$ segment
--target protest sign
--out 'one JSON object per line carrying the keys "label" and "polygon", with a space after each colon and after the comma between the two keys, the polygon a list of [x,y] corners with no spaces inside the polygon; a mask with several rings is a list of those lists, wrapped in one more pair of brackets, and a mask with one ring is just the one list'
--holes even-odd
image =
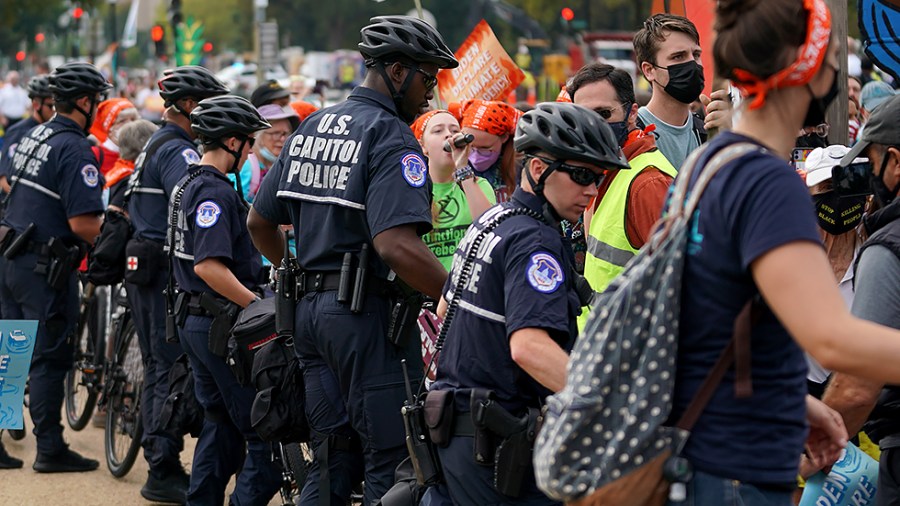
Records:
{"label": "protest sign", "polygon": [[494,100],[505,100],[511,91],[515,89],[524,78],[524,74],[504,49],[486,21],[481,20],[455,54],[460,63],[458,68],[441,70],[438,76],[440,94],[445,102],[459,102],[469,99]]}
{"label": "protest sign", "polygon": [[830,472],[827,476],[821,472],[807,479],[799,506],[859,506],[874,505],[877,482],[879,463],[850,442],[843,452],[840,458],[832,467]]}
{"label": "protest sign", "polygon": [[24,429],[23,404],[25,388],[36,338],[38,322],[34,320],[0,320],[0,429]]}

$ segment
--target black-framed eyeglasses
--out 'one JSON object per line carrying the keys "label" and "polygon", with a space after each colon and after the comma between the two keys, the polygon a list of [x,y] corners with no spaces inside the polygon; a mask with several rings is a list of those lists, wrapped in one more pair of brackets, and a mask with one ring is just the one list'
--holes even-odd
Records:
{"label": "black-framed eyeglasses", "polygon": [[539,159],[556,170],[566,173],[573,182],[581,186],[588,186],[592,184],[599,187],[605,176],[603,172],[598,173],[591,169],[586,167],[576,166],[567,164],[559,160],[548,159],[537,155],[530,155],[531,157]]}
{"label": "black-framed eyeglasses", "polygon": [[431,90],[436,86],[438,82],[438,78],[436,74],[432,74],[428,72],[417,66],[411,65],[404,65],[404,67],[408,68],[420,73],[424,76],[423,79],[423,83],[426,89],[427,90]]}
{"label": "black-framed eyeglasses", "polygon": [[830,125],[827,123],[822,123],[813,127],[806,127],[802,130],[800,136],[814,134],[821,138],[826,138],[830,131]]}

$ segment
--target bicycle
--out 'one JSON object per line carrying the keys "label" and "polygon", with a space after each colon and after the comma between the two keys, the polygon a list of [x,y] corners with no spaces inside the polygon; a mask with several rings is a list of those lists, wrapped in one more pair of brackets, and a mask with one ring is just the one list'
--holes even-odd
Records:
{"label": "bicycle", "polygon": [[111,307],[111,295],[109,286],[94,286],[91,282],[80,280],[83,286],[79,321],[77,325],[73,367],[65,376],[65,410],[67,423],[73,430],[80,431],[87,425],[96,406],[98,393],[102,387],[103,373],[103,366],[105,359],[106,337],[109,326]]}
{"label": "bicycle", "polygon": [[107,466],[112,475],[118,478],[125,476],[131,469],[137,457],[143,432],[141,413],[141,396],[143,377],[143,364],[135,327],[123,285],[115,287],[116,310],[112,317],[114,348],[112,356],[106,365],[106,380],[102,387],[99,405],[106,408],[104,447]]}

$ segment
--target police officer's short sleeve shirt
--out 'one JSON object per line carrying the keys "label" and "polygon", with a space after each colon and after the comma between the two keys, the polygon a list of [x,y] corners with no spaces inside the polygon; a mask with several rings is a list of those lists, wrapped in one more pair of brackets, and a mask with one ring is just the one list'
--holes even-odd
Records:
{"label": "police officer's short sleeve shirt", "polygon": [[[12,160],[12,179],[16,186],[7,204],[7,211],[4,222],[21,232],[31,223],[37,224],[32,240],[45,243],[52,237],[75,239],[75,235],[69,226],[68,220],[77,216],[102,213],[103,209],[102,195],[103,179],[100,174],[97,161],[80,126],[70,119],[58,114],[54,119],[31,130],[19,142]],[[16,172],[24,164],[25,168],[20,179],[14,177]]]}
{"label": "police officer's short sleeve shirt", "polygon": [[33,117],[28,117],[9,128],[3,136],[2,155],[0,158],[0,176],[5,176],[8,178],[14,173],[11,169],[16,147],[23,136],[27,134],[30,130],[39,124]]}
{"label": "police officer's short sleeve shirt", "polygon": [[[194,266],[211,257],[222,262],[245,287],[252,288],[258,283],[261,261],[258,253],[253,246],[246,226],[247,210],[229,181],[222,173],[210,166],[197,166],[189,172],[202,171],[200,176],[188,184],[182,197],[177,219],[178,223],[175,236],[175,277],[180,289],[195,293],[213,290],[193,272]],[[175,188],[185,185],[186,177]]]}

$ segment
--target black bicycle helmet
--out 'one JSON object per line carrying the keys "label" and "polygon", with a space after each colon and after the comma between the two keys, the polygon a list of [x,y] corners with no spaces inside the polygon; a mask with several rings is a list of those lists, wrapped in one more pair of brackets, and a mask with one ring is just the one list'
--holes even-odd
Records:
{"label": "black bicycle helmet", "polygon": [[160,96],[164,99],[166,107],[170,107],[178,100],[189,97],[198,100],[228,94],[229,90],[221,81],[206,68],[199,66],[187,65],[165,70],[162,77],[157,83],[160,90]]}
{"label": "black bicycle helmet", "polygon": [[373,60],[388,61],[390,56],[402,56],[418,63],[432,63],[441,68],[456,68],[459,64],[454,55],[446,45],[440,34],[429,24],[417,18],[408,16],[378,16],[370,19],[371,24],[361,29],[361,41],[358,45],[359,51],[368,61]]}
{"label": "black bicycle helmet", "polygon": [[248,137],[254,133],[271,127],[270,123],[264,119],[248,100],[234,95],[224,95],[201,100],[190,114],[191,122],[191,128],[204,142],[208,142],[227,137]]}
{"label": "black bicycle helmet", "polygon": [[542,151],[562,161],[569,160],[579,161],[605,168],[629,169],[630,168],[609,125],[598,113],[584,107],[570,103],[547,102],[539,104],[532,110],[525,113],[518,122],[514,141],[516,151],[528,153]]}
{"label": "black bicycle helmet", "polygon": [[48,74],[42,74],[34,76],[30,79],[27,85],[27,91],[29,98],[33,99],[36,98],[49,98],[53,95],[50,89],[49,78]]}
{"label": "black bicycle helmet", "polygon": [[108,92],[113,87],[93,64],[82,62],[71,62],[59,66],[48,76],[48,87],[53,96],[60,99],[72,99],[84,96]]}

